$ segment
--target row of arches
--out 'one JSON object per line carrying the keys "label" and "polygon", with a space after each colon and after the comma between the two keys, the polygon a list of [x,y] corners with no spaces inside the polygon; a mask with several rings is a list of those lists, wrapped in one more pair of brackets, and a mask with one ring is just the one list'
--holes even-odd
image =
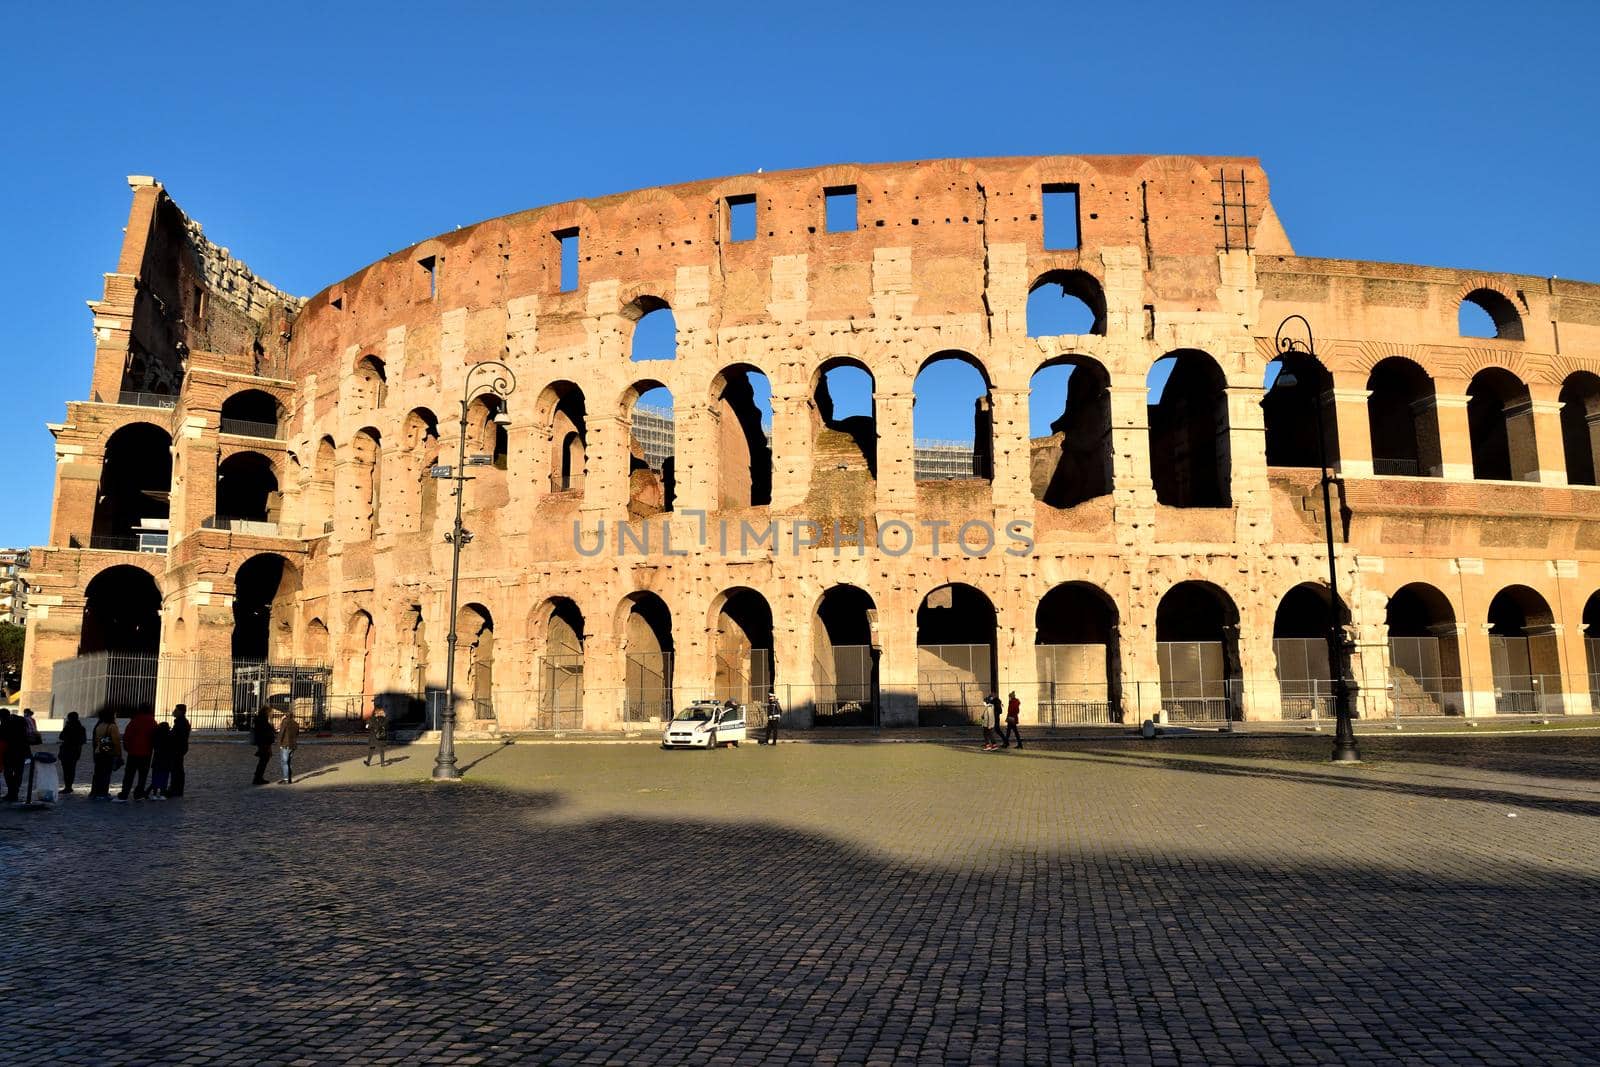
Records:
{"label": "row of arches", "polygon": [[[1485,614],[1490,663],[1470,665],[1451,600],[1430,584],[1412,582],[1389,596],[1385,611],[1389,699],[1401,714],[1463,714],[1482,678],[1490,679],[1497,712],[1562,712],[1564,681],[1555,615],[1542,595],[1528,586],[1508,585],[1491,599]],[[770,601],[754,587],[734,586],[714,598],[706,620],[712,694],[719,699],[759,702],[774,684],[805,687],[817,723],[875,722],[880,709],[881,640],[877,604],[865,589],[841,583],[824,591],[813,607],[811,649],[780,654]],[[1117,721],[1128,702],[1120,613],[1112,597],[1093,584],[1071,580],[1046,591],[1034,610],[1035,701],[1045,720]],[[1157,604],[1154,631],[1160,705],[1179,718],[1214,720],[1239,717],[1246,683],[1240,651],[1240,613],[1231,596],[1211,582],[1190,579],[1171,586]],[[531,678],[515,680],[496,670],[495,617],[485,604],[470,601],[457,612],[459,690],[480,718],[494,717],[494,695],[501,687],[533,692],[541,722],[582,725],[590,622],[572,596],[545,599],[529,618]],[[321,616],[310,619],[297,645],[293,632],[299,571],[279,554],[260,554],[243,561],[234,578],[231,654],[237,660],[340,662],[348,684],[371,695],[381,628],[364,608],[344,620],[337,649]],[[915,612],[917,709],[924,725],[967,720],[986,693],[1015,686],[999,675],[999,616],[990,597],[972,584],[952,583],[927,592]],[[652,591],[625,595],[609,623],[623,675],[622,712],[625,721],[646,722],[668,717],[681,694],[676,682],[677,621],[666,600]],[[1331,674],[1325,641],[1332,613],[1343,626],[1350,622],[1344,605],[1332,605],[1325,585],[1308,582],[1291,588],[1277,604],[1271,636],[1283,717],[1296,717],[1320,699],[1327,713]],[[162,596],[155,578],[145,569],[123,565],[101,571],[87,586],[79,651],[154,654],[160,650]],[[393,684],[424,700],[432,653],[420,605],[401,615],[393,637],[402,667]],[[1588,676],[1594,679],[1600,643],[1600,591],[1583,608]]]}

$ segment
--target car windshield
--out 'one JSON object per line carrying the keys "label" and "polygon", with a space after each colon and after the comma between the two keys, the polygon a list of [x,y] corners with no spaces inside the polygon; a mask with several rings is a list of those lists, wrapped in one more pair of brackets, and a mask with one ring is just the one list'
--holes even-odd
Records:
{"label": "car windshield", "polygon": [[717,708],[713,706],[703,705],[695,705],[677,714],[674,719],[675,722],[701,722],[710,721]]}

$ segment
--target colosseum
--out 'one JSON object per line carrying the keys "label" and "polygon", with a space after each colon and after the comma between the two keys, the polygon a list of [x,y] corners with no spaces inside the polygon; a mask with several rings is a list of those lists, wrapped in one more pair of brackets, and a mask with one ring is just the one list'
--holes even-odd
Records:
{"label": "colosseum", "polygon": [[[1555,278],[1296,256],[1254,158],[1053,156],[830,167],[719,179],[542,207],[460,228],[391,254],[304,300],[279,291],[206,236],[154,179],[136,176],[120,259],[91,304],[96,349],[88,392],[53,426],[57,464],[49,544],[32,552],[25,700],[61,711],[150,698],[225,721],[265,702],[335,717],[376,698],[419,720],[450,701],[466,731],[644,730],[696,697],[779,698],[795,727],[933,725],[966,719],[990,687],[1022,697],[1025,723],[1135,722],[1157,711],[1188,721],[1300,719],[1329,714],[1330,651],[1347,664],[1360,717],[1591,713],[1600,609],[1600,287]],[[926,425],[933,380],[965,424]],[[458,609],[451,616],[456,486],[463,515]],[[445,690],[450,630],[457,632],[453,691]]]}

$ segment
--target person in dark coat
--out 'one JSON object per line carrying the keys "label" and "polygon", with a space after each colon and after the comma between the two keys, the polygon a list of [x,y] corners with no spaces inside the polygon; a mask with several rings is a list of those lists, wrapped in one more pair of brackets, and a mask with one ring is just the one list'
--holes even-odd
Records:
{"label": "person in dark coat", "polygon": [[122,757],[121,738],[112,709],[106,708],[100,711],[92,737],[93,774],[90,795],[91,799],[110,800],[110,782],[117,763]]}
{"label": "person in dark coat", "polygon": [[154,750],[157,725],[152,704],[140,704],[123,732],[122,745],[126,762],[122,788],[115,801],[126,802],[131,795],[133,800],[143,800],[147,797],[148,779]]}
{"label": "person in dark coat", "polygon": [[170,751],[170,783],[165,795],[169,798],[180,798],[184,795],[185,779],[184,761],[188,751],[191,727],[187,717],[186,704],[180,703],[174,706],[172,729],[169,741]]}
{"label": "person in dark coat", "polygon": [[252,784],[257,785],[268,784],[264,776],[265,769],[272,756],[272,749],[276,739],[276,734],[267,709],[263,708],[257,712],[252,729],[252,740],[255,746],[257,761]]}
{"label": "person in dark coat", "polygon": [[5,801],[17,802],[24,764],[32,756],[27,727],[21,716],[13,714],[7,709],[0,709],[0,740],[4,743],[3,768],[6,790]]}
{"label": "person in dark coat", "polygon": [[386,713],[381,703],[374,701],[373,706],[367,714],[368,748],[364,764],[370,766],[374,751],[376,751],[380,768],[385,765],[385,748],[387,740],[388,730]]}
{"label": "person in dark coat", "polygon": [[292,784],[293,780],[292,760],[298,744],[299,725],[291,709],[285,712],[282,717],[277,738],[281,757],[282,773],[280,784]]}
{"label": "person in dark coat", "polygon": [[767,699],[767,714],[764,737],[761,743],[765,745],[776,745],[778,741],[778,735],[782,714],[782,709],[774,691],[769,691]]}
{"label": "person in dark coat", "polygon": [[159,723],[155,729],[153,737],[151,771],[151,787],[147,798],[155,801],[164,801],[170,778],[170,749],[171,727],[169,723]]}
{"label": "person in dark coat", "polygon": [[87,739],[86,732],[77,711],[69,712],[58,738],[58,761],[60,765],[64,794],[72,794],[77,766]]}

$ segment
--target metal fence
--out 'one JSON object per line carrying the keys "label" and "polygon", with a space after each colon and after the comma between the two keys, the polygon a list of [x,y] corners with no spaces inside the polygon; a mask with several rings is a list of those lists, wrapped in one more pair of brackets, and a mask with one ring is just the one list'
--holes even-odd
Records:
{"label": "metal fence", "polygon": [[136,406],[170,410],[175,408],[178,398],[174,395],[132,391],[121,391],[118,395],[117,405]]}
{"label": "metal fence", "polygon": [[98,550],[123,551],[165,555],[168,550],[169,532],[165,530],[144,530],[124,535],[116,534],[91,534],[89,538],[89,548]]}
{"label": "metal fence", "polygon": [[[1106,683],[1044,681],[1039,683],[1034,694],[1038,724],[1050,726],[1107,724],[1123,722],[1120,700],[1114,698]],[[1027,699],[1019,692],[1019,699]],[[1024,716],[1028,709],[1023,707]]]}
{"label": "metal fence", "polygon": [[984,706],[982,701],[993,689],[995,648],[990,644],[942,644],[917,646],[917,694],[919,724],[926,726],[952,725],[975,721]]}
{"label": "metal fence", "polygon": [[277,422],[262,422],[230,418],[220,418],[219,423],[220,433],[264,439],[282,439],[282,430]]}
{"label": "metal fence", "polygon": [[631,654],[626,657],[623,708],[623,722],[633,724],[659,723],[670,720],[673,709],[672,676],[672,654]]}
{"label": "metal fence", "polygon": [[145,703],[151,705],[164,718],[177,703],[186,704],[190,721],[196,729],[248,729],[252,719],[263,708],[276,715],[292,710],[300,721],[317,726],[335,716],[328,694],[331,670],[327,665],[285,664],[217,657],[162,656],[98,651],[58,662],[52,668],[52,717],[63,718],[73,710],[87,720],[106,708],[123,717]]}

